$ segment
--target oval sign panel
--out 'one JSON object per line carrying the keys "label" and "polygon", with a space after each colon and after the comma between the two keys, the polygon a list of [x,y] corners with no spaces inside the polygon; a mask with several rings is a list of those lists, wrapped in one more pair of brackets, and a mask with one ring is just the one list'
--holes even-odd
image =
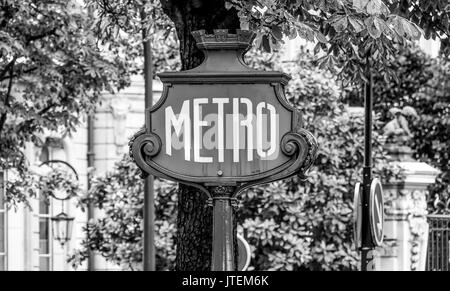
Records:
{"label": "oval sign panel", "polygon": [[361,183],[357,182],[355,186],[354,193],[353,209],[354,213],[353,216],[354,234],[354,238],[356,249],[358,250],[361,248],[362,234],[362,190]]}
{"label": "oval sign panel", "polygon": [[198,47],[205,51],[206,58],[200,66],[189,71],[163,73],[158,75],[165,86],[162,95],[156,106],[146,109],[146,127],[134,137],[131,143],[132,157],[144,172],[179,181],[194,184],[231,184],[282,179],[296,173],[303,173],[313,162],[317,146],[314,137],[302,127],[301,117],[298,111],[288,103],[284,94],[284,87],[291,78],[282,72],[257,71],[248,67],[243,61],[243,55],[251,46],[254,36],[252,32],[238,30],[236,34],[230,34],[225,30],[216,30],[212,36],[202,31],[194,32]]}
{"label": "oval sign panel", "polygon": [[240,271],[246,271],[248,268],[250,264],[251,258],[251,251],[250,246],[246,240],[239,234],[237,234],[238,252],[238,268],[236,268]]}
{"label": "oval sign panel", "polygon": [[384,212],[384,205],[383,192],[381,182],[377,179],[373,179],[371,184],[370,191],[370,196],[369,207],[370,213],[369,217],[371,229],[371,233],[373,240],[375,246],[381,246],[383,240]]}

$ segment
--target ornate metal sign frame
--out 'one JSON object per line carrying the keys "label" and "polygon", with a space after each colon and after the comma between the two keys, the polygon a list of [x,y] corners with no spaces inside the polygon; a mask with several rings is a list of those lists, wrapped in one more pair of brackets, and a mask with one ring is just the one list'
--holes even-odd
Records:
{"label": "ornate metal sign frame", "polygon": [[[215,30],[213,35],[209,35],[202,31],[192,32],[197,41],[198,47],[205,50],[205,55],[212,51],[237,51],[238,64],[233,68],[222,71],[208,70],[208,62],[213,63],[213,58],[206,58],[203,64],[192,70],[180,72],[171,72],[158,74],[164,86],[160,100],[152,107],[146,109],[146,121],[145,128],[136,133],[130,141],[130,155],[144,174],[149,174],[196,187],[204,192],[211,198],[212,196],[208,188],[212,186],[236,186],[235,196],[251,186],[263,184],[297,175],[304,179],[305,172],[313,165],[317,150],[317,142],[313,135],[303,128],[301,113],[288,102],[284,94],[284,87],[291,77],[281,72],[273,72],[257,71],[250,68],[243,62],[243,56],[250,47],[254,38],[254,33],[238,29],[236,34],[229,34],[227,30]],[[281,106],[291,113],[291,131],[284,134],[281,139],[280,148],[282,154],[288,157],[288,161],[277,167],[266,171],[245,176],[231,176],[223,177],[219,174],[215,177],[202,177],[185,175],[169,170],[154,162],[152,158],[156,157],[161,151],[163,144],[160,136],[153,132],[151,116],[161,109],[166,102],[172,87],[180,84],[250,84],[261,84],[270,85],[276,98]]]}
{"label": "ornate metal sign frame", "polygon": [[[313,135],[302,127],[302,120],[300,112],[288,103],[284,94],[284,87],[291,78],[282,72],[264,72],[249,68],[243,61],[244,54],[251,47],[255,34],[249,31],[237,30],[235,34],[231,34],[226,30],[215,30],[213,35],[200,31],[192,32],[199,48],[205,51],[205,59],[201,65],[191,70],[158,74],[164,85],[162,96],[158,103],[151,108],[146,108],[145,128],[136,133],[130,141],[130,155],[141,170],[144,177],[149,174],[196,187],[206,193],[213,208],[213,237],[211,268],[214,271],[231,271],[237,269],[237,259],[235,250],[236,234],[233,228],[234,222],[233,213],[237,195],[249,187],[287,178],[297,174],[303,179],[306,172],[313,164],[317,151],[317,142]],[[271,139],[276,138],[279,147],[272,161],[260,159],[254,161],[253,157],[239,163],[239,158],[234,161],[235,155],[239,156],[241,148],[239,143],[233,143],[233,162],[226,163],[224,153],[212,167],[204,166],[201,170],[189,175],[191,167],[198,165],[191,162],[190,158],[190,122],[186,116],[191,113],[184,111],[181,119],[181,110],[176,123],[180,124],[185,122],[184,129],[183,137],[185,157],[172,156],[171,145],[167,143],[164,156],[159,156],[163,147],[160,134],[165,136],[167,142],[172,142],[172,123],[167,124],[168,114],[161,120],[162,116],[159,112],[165,104],[172,118],[174,114],[171,106],[179,106],[180,100],[197,98],[202,93],[204,97],[217,96],[236,97],[248,94],[247,103],[247,115],[253,114],[251,98],[267,107],[269,97],[279,104],[272,104],[275,119],[270,121],[276,130],[270,132]],[[257,120],[259,144],[257,151],[262,152],[262,138],[263,124],[262,119]],[[239,103],[239,99],[233,99],[233,137],[236,123],[240,120],[240,113],[235,111],[235,100]],[[247,128],[247,141],[254,137]],[[198,156],[201,146],[193,144]],[[248,117],[248,127],[252,126],[253,117]],[[254,151],[254,147],[246,144],[248,152]],[[180,92],[170,95],[170,91],[179,88]],[[275,106],[282,111],[277,117]],[[179,129],[177,135],[181,135],[181,125],[177,125]],[[202,164],[199,160],[194,158],[194,163]],[[189,141],[189,147],[186,147],[186,137]],[[242,134],[238,126],[237,135]],[[218,148],[224,149],[223,142]],[[194,140],[200,136],[194,134]],[[197,112],[197,120],[201,114]],[[289,118],[282,114],[290,114]],[[259,157],[267,158],[267,154]],[[262,114],[259,108],[260,119]],[[221,168],[216,167],[223,163]],[[160,130],[164,126],[166,130]]]}

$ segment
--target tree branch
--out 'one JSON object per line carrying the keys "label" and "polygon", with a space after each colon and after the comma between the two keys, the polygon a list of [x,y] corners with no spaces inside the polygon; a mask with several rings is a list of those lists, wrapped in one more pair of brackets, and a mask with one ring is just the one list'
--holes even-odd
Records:
{"label": "tree branch", "polygon": [[[11,93],[13,82],[14,77],[11,77],[9,81],[8,88],[5,98],[4,102],[5,108],[9,107],[9,99],[11,95]],[[4,125],[6,121],[7,116],[7,112],[4,112],[0,118],[0,134],[3,129]],[[15,56],[12,62],[11,62],[9,74],[12,76],[13,76],[14,70],[14,66],[17,58]]]}
{"label": "tree branch", "polygon": [[7,78],[3,78],[10,69],[12,65],[13,67],[16,61],[17,57],[14,57],[12,61],[6,65],[7,66],[3,69],[1,74],[0,75],[0,80],[3,81],[5,79],[9,79]]}
{"label": "tree branch", "polygon": [[[19,74],[15,74],[11,76],[11,75],[4,76],[3,78],[0,78],[0,82],[1,82],[10,78],[15,78],[19,77]],[[32,72],[38,69],[38,67],[35,67],[28,69],[21,72],[21,74],[27,74]]]}
{"label": "tree branch", "polygon": [[14,19],[15,14],[17,10],[17,8],[13,8],[13,6],[7,4],[2,1],[2,6],[1,8],[3,13],[2,14],[2,18],[0,23],[0,27],[4,28],[11,19]]}
{"label": "tree branch", "polygon": [[49,105],[43,109],[38,112],[38,115],[41,115],[46,113],[51,109],[57,105],[56,103],[53,103]]}
{"label": "tree branch", "polygon": [[[52,103],[38,112],[37,115],[40,116],[46,113],[51,109],[54,107],[58,106],[57,105],[56,103]],[[26,127],[31,126],[31,125],[34,120],[35,119],[29,119],[25,121],[19,126],[18,132],[20,132]]]}
{"label": "tree branch", "polygon": [[46,31],[40,34],[36,35],[28,35],[26,36],[27,40],[26,43],[27,45],[33,41],[38,40],[51,35],[54,35],[57,29],[56,27],[48,31]]}

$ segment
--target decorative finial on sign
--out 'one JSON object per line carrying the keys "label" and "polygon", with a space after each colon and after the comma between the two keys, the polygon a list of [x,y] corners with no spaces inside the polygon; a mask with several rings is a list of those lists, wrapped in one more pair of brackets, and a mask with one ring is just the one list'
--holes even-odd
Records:
{"label": "decorative finial on sign", "polygon": [[196,41],[197,45],[200,49],[212,50],[217,49],[237,49],[248,50],[251,46],[253,41],[256,36],[254,32],[247,30],[242,30],[238,29],[235,34],[229,33],[228,29],[215,29],[213,34],[207,34],[205,30],[201,30],[193,31],[192,34]]}

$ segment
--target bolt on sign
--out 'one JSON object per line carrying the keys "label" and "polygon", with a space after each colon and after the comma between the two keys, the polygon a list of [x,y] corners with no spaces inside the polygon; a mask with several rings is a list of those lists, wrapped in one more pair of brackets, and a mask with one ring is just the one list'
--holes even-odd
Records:
{"label": "bolt on sign", "polygon": [[180,72],[170,72],[158,74],[164,85],[162,96],[157,104],[146,110],[146,129],[137,133],[131,141],[131,154],[137,164],[144,172],[180,182],[199,186],[213,184],[241,185],[263,183],[285,178],[294,174],[303,174],[313,162],[317,146],[314,137],[307,131],[302,128],[301,114],[288,103],[283,91],[290,78],[286,73],[258,71],[248,67],[243,60],[244,53],[249,49],[254,38],[254,33],[238,29],[236,34],[231,34],[226,30],[215,30],[211,36],[203,31],[192,32],[199,48],[203,50],[206,56],[204,62],[194,69]]}

